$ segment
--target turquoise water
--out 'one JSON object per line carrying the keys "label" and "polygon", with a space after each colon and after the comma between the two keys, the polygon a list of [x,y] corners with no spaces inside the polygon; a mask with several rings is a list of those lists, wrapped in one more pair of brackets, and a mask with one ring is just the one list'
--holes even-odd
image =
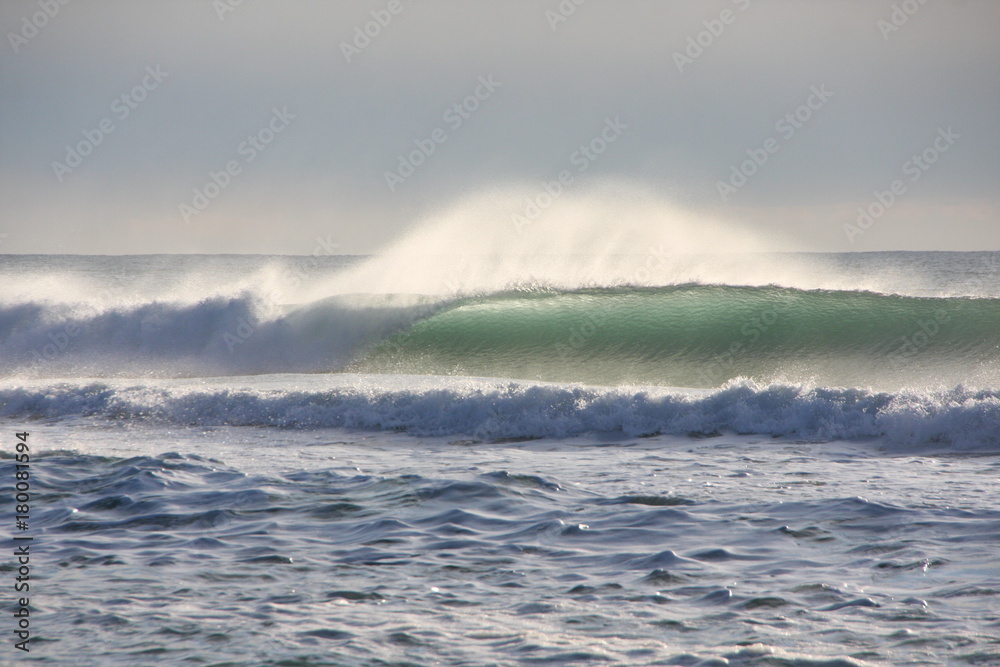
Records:
{"label": "turquoise water", "polygon": [[605,384],[635,383],[709,388],[732,378],[812,380],[822,384],[862,386],[921,381],[956,384],[969,378],[969,369],[990,370],[990,382],[995,382],[1000,360],[1000,299],[963,297],[919,297],[867,292],[703,285],[686,285],[656,288],[617,288],[504,294],[461,301],[387,341],[354,367],[360,371],[472,375]]}

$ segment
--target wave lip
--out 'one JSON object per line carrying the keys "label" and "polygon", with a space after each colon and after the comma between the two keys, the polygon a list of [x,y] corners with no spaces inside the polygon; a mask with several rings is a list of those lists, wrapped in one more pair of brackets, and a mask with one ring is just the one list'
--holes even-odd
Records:
{"label": "wave lip", "polygon": [[0,388],[0,418],[59,420],[69,418],[109,419],[117,422],[201,426],[263,426],[306,429],[337,427],[367,431],[396,430],[419,436],[467,435],[484,440],[559,438],[589,434],[619,433],[627,436],[751,434],[819,441],[873,439],[902,448],[935,448],[966,452],[1000,452],[1000,390],[973,390],[962,387],[931,392],[903,391],[894,393],[785,384],[760,385],[743,379],[711,392],[611,388],[476,381],[450,386],[400,386],[401,378],[395,387],[340,387],[304,390],[187,387],[167,385],[116,386],[103,382]]}
{"label": "wave lip", "polygon": [[204,299],[195,303],[148,302],[102,309],[84,304],[27,303],[0,305],[0,375],[31,377],[203,377],[277,373],[340,373],[449,375],[595,384],[718,387],[738,376],[761,382],[788,382],[832,386],[868,386],[889,390],[905,387],[1000,386],[1000,298],[918,297],[852,291],[800,290],[791,288],[688,284],[665,287],[624,287],[563,290],[537,288],[476,296],[378,295],[342,295],[295,306],[278,306],[253,293]]}

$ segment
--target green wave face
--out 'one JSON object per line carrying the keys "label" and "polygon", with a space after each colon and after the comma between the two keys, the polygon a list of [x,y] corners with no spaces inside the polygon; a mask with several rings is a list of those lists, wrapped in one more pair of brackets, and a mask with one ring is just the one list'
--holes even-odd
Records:
{"label": "green wave face", "polygon": [[889,386],[991,382],[1000,376],[1000,299],[906,297],[849,291],[805,291],[785,288],[688,285],[668,288],[597,289],[568,292],[512,293],[465,300],[379,345],[352,369],[363,372],[466,375],[599,384],[648,384],[697,387],[714,387],[737,375],[758,380],[813,381],[829,385]]}

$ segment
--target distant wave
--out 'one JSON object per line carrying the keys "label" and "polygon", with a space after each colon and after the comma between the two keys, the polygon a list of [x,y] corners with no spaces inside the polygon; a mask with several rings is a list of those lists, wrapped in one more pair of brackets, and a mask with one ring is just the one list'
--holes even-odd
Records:
{"label": "distant wave", "polygon": [[231,386],[203,388],[159,384],[119,385],[101,382],[0,388],[0,418],[63,420],[71,417],[107,420],[126,425],[139,423],[187,426],[265,426],[308,429],[335,427],[363,430],[394,430],[422,436],[466,435],[485,440],[574,436],[587,433],[617,433],[634,437],[661,434],[708,436],[726,433],[790,436],[813,441],[871,438],[905,448],[937,447],[959,451],[1000,451],[1000,390],[975,391],[961,388],[931,392],[876,392],[860,389],[836,389],[780,384],[762,386],[743,380],[711,392],[668,390],[635,390],[508,382],[471,381],[451,386],[419,386],[415,378],[394,378],[396,386],[343,386],[321,390],[248,389]]}
{"label": "distant wave", "polygon": [[463,375],[616,385],[625,383],[712,388],[738,375],[761,381],[807,381],[825,385],[882,387],[974,385],[998,386],[1000,378],[1000,298],[918,297],[859,292],[690,284],[656,288],[598,288],[567,291],[540,289],[455,298],[390,295],[338,296],[287,309],[271,306],[254,294],[206,299],[198,303],[149,302],[106,309],[40,302],[0,306],[0,373],[40,376],[203,376],[290,372],[336,372],[345,370],[369,373]]}

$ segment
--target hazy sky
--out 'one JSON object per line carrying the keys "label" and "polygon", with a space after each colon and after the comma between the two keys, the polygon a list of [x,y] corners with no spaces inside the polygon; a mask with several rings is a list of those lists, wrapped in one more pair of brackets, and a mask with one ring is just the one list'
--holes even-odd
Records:
{"label": "hazy sky", "polygon": [[[0,7],[4,42],[0,47],[0,253],[314,252],[371,253],[442,210],[487,193],[488,206],[469,206],[469,224],[506,224],[535,214],[527,199],[534,199],[542,215],[553,195],[563,203],[605,192],[607,225],[615,225],[615,192],[641,191],[763,236],[779,234],[808,250],[1000,249],[1000,3],[993,0],[677,0],[387,0],[331,2],[240,0],[107,1],[5,0]],[[873,214],[858,223],[859,206]]]}

